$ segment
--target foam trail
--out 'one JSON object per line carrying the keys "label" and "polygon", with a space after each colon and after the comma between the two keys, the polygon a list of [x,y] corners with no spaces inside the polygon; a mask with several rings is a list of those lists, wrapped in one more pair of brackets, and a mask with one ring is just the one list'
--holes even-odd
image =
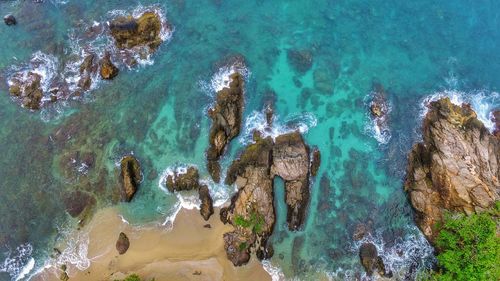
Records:
{"label": "foam trail", "polygon": [[262,263],[262,265],[265,271],[271,276],[272,280],[273,281],[284,281],[286,280],[283,272],[280,268],[275,266],[268,260],[263,260]]}
{"label": "foam trail", "polygon": [[35,265],[35,261],[32,256],[33,250],[32,244],[26,243],[17,247],[14,251],[10,251],[7,257],[0,266],[0,272],[5,272],[9,274],[13,280],[20,280],[32,271]]}

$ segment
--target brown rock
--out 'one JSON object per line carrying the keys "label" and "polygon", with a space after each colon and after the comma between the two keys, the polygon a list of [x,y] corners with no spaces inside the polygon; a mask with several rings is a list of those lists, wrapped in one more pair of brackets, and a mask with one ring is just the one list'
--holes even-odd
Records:
{"label": "brown rock", "polygon": [[496,110],[492,112],[493,117],[492,120],[495,124],[494,132],[493,134],[498,137],[500,137],[500,110]]}
{"label": "brown rock", "polygon": [[111,54],[107,51],[104,56],[100,61],[100,74],[102,78],[106,80],[110,80],[117,76],[119,72],[118,68],[112,63],[111,58]]}
{"label": "brown rock", "polygon": [[199,189],[199,198],[201,201],[200,209],[200,213],[204,219],[206,222],[214,212],[212,199],[210,195],[208,187],[206,185],[202,185]]}
{"label": "brown rock", "polygon": [[85,91],[89,89],[90,89],[92,82],[92,76],[97,72],[98,68],[97,59],[95,55],[93,54],[88,54],[84,59],[80,67],[79,71],[80,75],[80,79],[78,83],[78,87]]}
{"label": "brown rock", "polygon": [[170,192],[179,191],[184,191],[198,189],[199,187],[199,175],[198,171],[195,167],[191,166],[186,169],[185,173],[176,171],[172,175],[168,175],[166,181],[166,186]]}
{"label": "brown rock", "polygon": [[4,17],[4,23],[9,26],[14,25],[16,25],[17,22],[14,16],[10,14]]}
{"label": "brown rock", "polygon": [[311,174],[312,176],[316,176],[320,166],[321,160],[321,155],[319,150],[316,146],[313,150],[312,154],[311,167]]}
{"label": "brown rock", "polygon": [[116,46],[121,49],[129,49],[140,46],[146,46],[153,50],[155,50],[162,42],[160,35],[162,27],[160,16],[153,12],[146,12],[137,18],[130,16],[120,17],[112,20],[109,26],[111,35],[115,40]]}
{"label": "brown rock", "polygon": [[43,91],[41,87],[41,81],[42,77],[38,74],[30,71],[25,76],[23,72],[16,73],[9,82],[9,93],[13,96],[19,99],[24,107],[34,110],[40,109],[42,102],[43,95]]}
{"label": "brown rock", "polygon": [[476,113],[466,104],[459,106],[452,104],[448,97],[431,103],[423,125],[423,142],[415,145],[410,153],[405,188],[409,195],[410,201],[416,212],[416,223],[428,239],[432,242],[438,233],[437,224],[442,221],[444,212],[449,211],[469,214],[487,209],[496,201],[500,199],[500,150],[500,137],[491,134],[477,118]]}
{"label": "brown rock", "polygon": [[213,179],[216,183],[220,181],[220,167],[218,162],[228,143],[239,134],[242,120],[243,100],[243,94],[244,80],[241,74],[235,73],[230,76],[231,82],[229,87],[224,88],[217,93],[216,103],[214,108],[210,109],[208,114],[212,121],[209,137],[209,147],[207,151],[207,168]]}
{"label": "brown rock", "polygon": [[126,253],[129,248],[130,244],[129,240],[125,233],[121,232],[116,243],[116,248],[119,254],[122,255]]}
{"label": "brown rock", "polygon": [[139,185],[142,180],[142,175],[140,167],[138,160],[134,158],[134,156],[129,155],[122,158],[121,163],[121,179],[122,189],[125,196],[125,201],[129,202],[133,197],[136,192]]}

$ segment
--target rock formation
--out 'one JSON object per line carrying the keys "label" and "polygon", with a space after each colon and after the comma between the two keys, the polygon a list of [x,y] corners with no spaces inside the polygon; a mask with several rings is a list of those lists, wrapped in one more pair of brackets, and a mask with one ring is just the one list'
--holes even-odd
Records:
{"label": "rock formation", "polygon": [[135,47],[146,46],[150,48],[153,52],[162,42],[161,34],[162,26],[160,16],[153,12],[146,12],[137,18],[130,16],[119,17],[111,21],[109,25],[111,36],[114,38],[116,46],[120,49],[130,49]]}
{"label": "rock formation", "polygon": [[305,144],[300,133],[296,132],[276,137],[275,142],[271,137],[261,138],[255,133],[255,143],[248,145],[237,160],[232,163],[228,170],[226,178],[226,184],[236,184],[238,191],[232,198],[230,206],[221,209],[220,215],[223,222],[231,224],[235,227],[234,231],[224,234],[225,249],[228,257],[235,266],[244,265],[249,259],[253,250],[261,260],[271,257],[273,253],[272,246],[268,244],[268,239],[274,229],[275,217],[273,187],[273,180],[275,176],[281,177],[285,182],[286,201],[288,208],[287,220],[290,230],[296,230],[303,224],[306,208],[308,204],[309,194],[310,157],[308,148]]}
{"label": "rock formation", "polygon": [[199,195],[199,198],[201,202],[200,209],[200,213],[206,222],[214,212],[213,205],[213,201],[210,195],[208,187],[205,185],[201,185],[198,191]]}
{"label": "rock formation", "polygon": [[99,63],[100,65],[100,74],[102,78],[106,80],[110,80],[117,76],[119,72],[118,68],[112,63],[111,58],[111,54],[108,52],[106,52],[102,59],[101,59]]}
{"label": "rock formation", "polygon": [[126,253],[130,245],[130,244],[129,240],[125,233],[121,232],[119,235],[119,236],[116,243],[116,248],[119,254],[122,255]]}
{"label": "rock formation", "polygon": [[381,133],[388,132],[389,128],[388,127],[388,121],[389,107],[385,91],[382,85],[374,82],[372,94],[372,99],[369,105],[370,109],[371,116],[375,123],[375,125]]}
{"label": "rock formation", "polygon": [[437,223],[441,222],[446,211],[457,212],[469,214],[487,209],[496,201],[500,199],[500,140],[499,136],[492,135],[477,118],[476,114],[469,105],[464,104],[460,106],[452,104],[449,97],[430,103],[428,112],[423,123],[423,142],[414,145],[409,155],[409,159],[405,189],[408,193],[410,201],[416,212],[416,223],[428,239],[432,242],[438,233]]}
{"label": "rock formation", "polygon": [[[80,77],[80,79],[78,83],[78,87],[85,91],[90,89],[92,82],[92,76],[96,73],[98,68],[97,59],[95,55],[93,54],[88,54],[84,59],[79,69]],[[102,76],[102,71],[101,74]],[[108,73],[103,73],[106,74]]]}
{"label": "rock formation", "polygon": [[181,172],[177,171],[173,172],[172,174],[168,175],[166,179],[166,183],[167,189],[171,192],[177,191],[181,191],[194,190],[199,188],[199,175],[198,171],[195,167],[191,166],[186,169],[186,170]]}
{"label": "rock formation", "polygon": [[492,112],[492,120],[495,124],[495,126],[493,134],[498,137],[500,137],[500,110],[494,110],[496,111]]}
{"label": "rock formation", "polygon": [[217,93],[216,103],[214,107],[209,110],[208,114],[212,121],[209,137],[209,147],[207,151],[207,169],[215,182],[220,182],[220,169],[219,160],[229,142],[239,134],[242,120],[243,104],[244,100],[243,95],[244,80],[241,74],[235,73],[230,76],[231,81],[229,87],[225,87]]}
{"label": "rock formation", "polygon": [[4,17],[4,23],[9,26],[14,25],[16,25],[17,22],[14,16],[10,14]]}
{"label": "rock formation", "polygon": [[137,159],[130,155],[122,158],[121,163],[121,183],[125,201],[130,202],[136,192],[139,185],[142,180],[142,174],[141,170],[140,165]]}
{"label": "rock formation", "polygon": [[307,50],[288,50],[287,52],[287,56],[288,62],[296,71],[302,74],[306,72],[311,69],[313,62],[313,56],[311,52]]}
{"label": "rock formation", "polygon": [[359,253],[360,261],[368,276],[372,276],[375,270],[381,276],[388,277],[392,277],[392,272],[387,272],[382,257],[378,255],[377,249],[375,245],[371,243],[365,243],[360,246]]}
{"label": "rock formation", "polygon": [[312,177],[313,176],[316,176],[320,166],[321,160],[321,154],[318,148],[315,147],[312,152],[311,172]]}
{"label": "rock formation", "polygon": [[34,110],[40,109],[42,103],[43,93],[42,89],[41,84],[42,77],[38,74],[30,71],[26,73],[22,72],[16,73],[9,82],[9,93],[13,96],[19,99],[24,107]]}

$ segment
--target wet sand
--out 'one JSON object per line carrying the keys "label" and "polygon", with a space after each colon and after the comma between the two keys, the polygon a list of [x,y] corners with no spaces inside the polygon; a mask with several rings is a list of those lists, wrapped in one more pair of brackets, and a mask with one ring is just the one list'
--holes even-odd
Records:
{"label": "wet sand", "polygon": [[[270,276],[254,256],[246,266],[240,267],[235,267],[227,260],[223,246],[222,234],[228,231],[233,227],[221,223],[219,219],[219,210],[215,209],[215,213],[207,223],[201,217],[198,210],[189,210],[183,209],[178,213],[171,230],[164,226],[157,225],[136,227],[130,225],[122,219],[115,208],[107,208],[98,212],[87,226],[80,230],[89,234],[88,256],[91,261],[90,267],[82,271],[73,266],[69,265],[67,270],[70,280],[110,280],[121,279],[130,274],[136,273],[144,280],[155,278],[155,281],[172,280],[255,280],[262,281],[271,280]],[[120,232],[124,232],[130,240],[130,247],[125,254],[119,255],[115,247],[116,242]],[[32,280],[59,280],[60,270],[54,267],[47,269]],[[204,227],[208,222],[212,228]]]}

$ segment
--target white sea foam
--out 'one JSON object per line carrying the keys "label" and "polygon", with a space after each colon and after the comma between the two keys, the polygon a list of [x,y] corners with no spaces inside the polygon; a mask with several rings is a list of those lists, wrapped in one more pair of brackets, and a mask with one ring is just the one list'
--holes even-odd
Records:
{"label": "white sea foam", "polygon": [[212,77],[210,83],[210,93],[215,93],[221,90],[226,87],[229,87],[231,80],[230,78],[232,74],[240,73],[247,81],[250,75],[250,72],[246,66],[241,62],[239,61],[231,65],[225,66],[218,69],[218,70]]}
{"label": "white sea foam", "polygon": [[284,281],[286,280],[283,272],[280,267],[275,266],[268,260],[263,260],[262,263],[262,265],[265,271],[271,276],[272,280],[273,281]]}
{"label": "white sea foam", "polygon": [[0,272],[6,272],[10,275],[13,280],[19,280],[23,278],[32,271],[35,265],[35,261],[32,256],[33,250],[32,244],[26,243],[17,247],[13,251],[9,251],[9,252],[6,258],[0,266]]}
{"label": "white sea foam", "polygon": [[88,233],[79,233],[72,234],[67,240],[66,245],[64,249],[61,253],[56,259],[56,263],[58,266],[64,264],[69,265],[73,265],[77,268],[82,271],[87,269],[90,265],[90,260],[87,255],[88,255],[89,237]]}
{"label": "white sea foam", "polygon": [[459,106],[465,103],[470,104],[476,113],[478,118],[490,131],[494,130],[495,125],[492,120],[492,110],[500,106],[500,95],[498,92],[481,90],[466,92],[455,90],[443,90],[426,97],[421,103],[420,118],[423,119],[427,113],[429,103],[440,99],[446,97],[450,98],[451,102]]}
{"label": "white sea foam", "polygon": [[265,111],[253,111],[246,119],[244,123],[244,128],[242,136],[239,141],[243,144],[247,144],[253,141],[253,132],[256,131],[260,132],[262,137],[272,137],[273,139],[280,135],[296,131],[298,131],[302,134],[306,134],[309,130],[317,125],[317,120],[314,114],[309,112],[294,114],[292,114],[286,117],[281,121],[279,115],[273,115],[272,125],[268,126]]}
{"label": "white sea foam", "polygon": [[[391,140],[392,134],[387,122],[387,120],[380,120],[380,118],[376,118],[372,117],[370,112],[368,110],[365,114],[365,118],[370,121],[365,123],[364,131],[366,134],[374,137],[380,145],[386,144]],[[372,100],[377,93],[372,91],[370,94],[366,95],[364,99],[364,103],[366,107],[371,107]],[[389,101],[386,101],[386,107],[384,107],[385,111],[383,118],[388,118],[387,116],[392,112],[392,106]]]}

